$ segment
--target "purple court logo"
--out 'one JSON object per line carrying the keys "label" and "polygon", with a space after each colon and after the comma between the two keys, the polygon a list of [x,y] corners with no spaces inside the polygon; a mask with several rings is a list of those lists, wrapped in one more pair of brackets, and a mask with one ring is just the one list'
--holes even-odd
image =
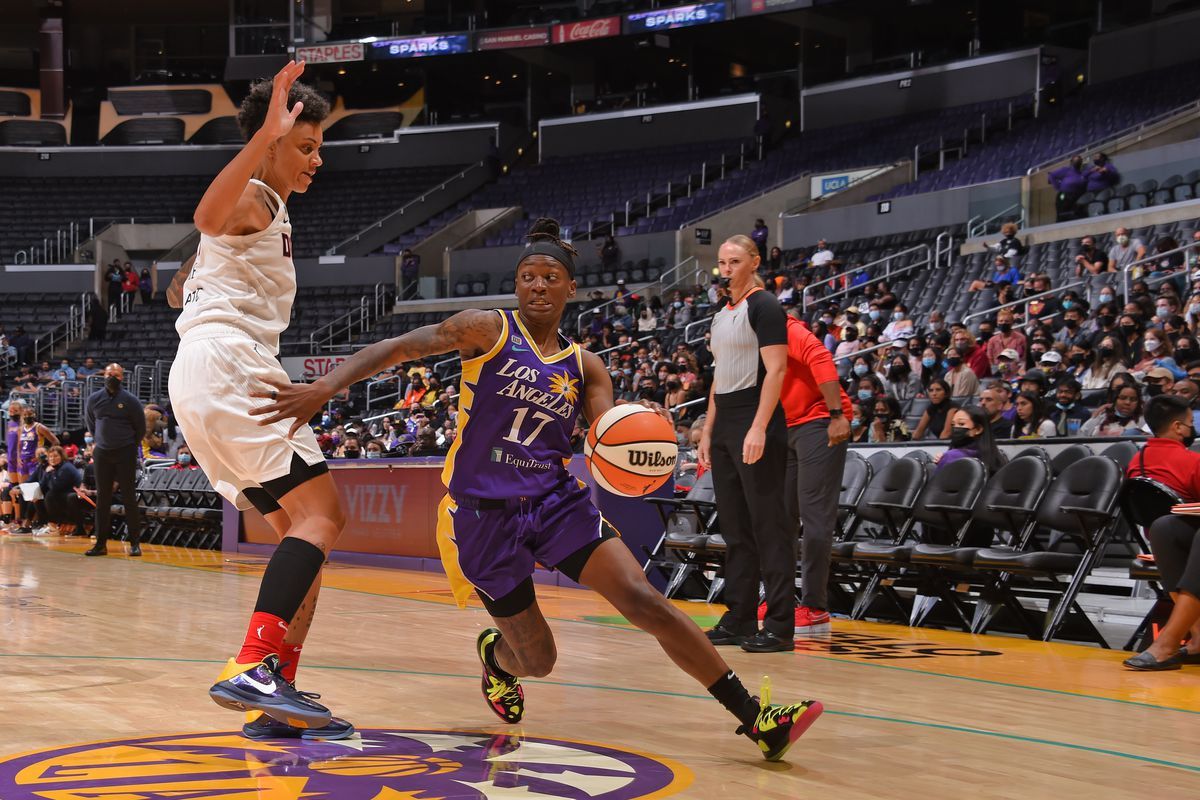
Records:
{"label": "purple court logo", "polygon": [[232,733],[200,733],[81,744],[0,759],[0,798],[7,800],[155,800],[178,798],[213,800],[491,800],[501,798],[619,800],[666,797],[684,791],[693,777],[685,767],[645,754],[583,742],[481,732],[368,729],[347,740],[323,742],[277,739],[254,742]]}

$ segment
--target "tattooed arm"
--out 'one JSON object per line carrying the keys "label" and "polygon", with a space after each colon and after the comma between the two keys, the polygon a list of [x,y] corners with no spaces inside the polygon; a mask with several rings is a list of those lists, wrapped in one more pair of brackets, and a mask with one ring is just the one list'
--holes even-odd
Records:
{"label": "tattooed arm", "polygon": [[193,255],[184,261],[173,277],[171,282],[166,291],[167,300],[170,308],[181,309],[183,305],[183,286],[191,273],[197,254]]}
{"label": "tattooed arm", "polygon": [[266,425],[289,419],[294,420],[289,437],[306,424],[332,396],[352,384],[370,377],[387,368],[429,356],[458,350],[463,358],[472,358],[488,351],[495,345],[501,332],[500,316],[494,311],[473,309],[460,312],[436,325],[422,327],[398,337],[377,342],[356,353],[331,372],[312,384],[272,384],[274,390],[250,392],[252,397],[273,399],[271,403],[251,410],[250,415],[264,417],[258,424]]}

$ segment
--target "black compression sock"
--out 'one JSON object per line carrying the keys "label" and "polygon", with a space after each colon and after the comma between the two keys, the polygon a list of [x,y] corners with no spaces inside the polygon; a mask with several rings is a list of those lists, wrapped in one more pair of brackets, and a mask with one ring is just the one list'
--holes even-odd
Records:
{"label": "black compression sock", "polygon": [[755,723],[761,706],[748,692],[734,672],[730,671],[706,690],[711,694],[745,726],[752,727]]}
{"label": "black compression sock", "polygon": [[498,664],[495,657],[495,648],[502,637],[498,636],[483,647],[483,656],[485,663],[491,671],[495,673],[500,679],[507,680],[516,677],[501,668]]}
{"label": "black compression sock", "polygon": [[295,537],[285,537],[274,552],[267,566],[261,583],[255,611],[273,615],[286,622],[292,620],[316,578],[325,560],[325,556],[321,549],[306,541]]}

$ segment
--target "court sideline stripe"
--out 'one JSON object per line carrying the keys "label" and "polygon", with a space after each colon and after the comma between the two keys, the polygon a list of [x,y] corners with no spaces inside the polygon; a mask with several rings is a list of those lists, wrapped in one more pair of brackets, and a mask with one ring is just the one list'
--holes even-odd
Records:
{"label": "court sideline stripe", "polygon": [[[1200,710],[1195,710],[1049,688],[939,672],[921,670],[895,665],[879,664],[805,653],[807,657],[850,666],[883,668],[918,675],[966,681],[1006,688],[1018,689],[1073,698],[1114,703],[1136,707],[1195,715],[1200,715]],[[262,578],[256,574],[247,574],[239,570],[226,571],[223,567],[218,569],[208,566],[197,566],[150,561],[139,562],[146,565],[188,570],[218,577]],[[323,586],[322,591],[332,590],[373,597],[439,606],[452,609],[456,608],[454,604],[404,595],[385,594],[350,588]],[[635,626],[615,624],[584,619],[576,619],[548,616],[548,620],[602,627],[649,636]],[[72,551],[58,550],[41,550],[41,552],[75,555]],[[469,611],[486,611],[482,607],[478,608],[468,606]]]}
{"label": "court sideline stripe", "polygon": [[[825,713],[835,716],[889,723],[909,725],[931,729],[970,734],[1110,756],[1200,773],[1200,765],[1185,764],[1116,750],[961,726],[854,712],[826,709]],[[586,689],[711,701],[711,696],[659,690],[642,689],[596,684],[525,679],[522,683],[569,688]],[[220,664],[224,662],[202,659],[102,656],[78,656],[43,654],[0,654],[0,658],[76,660],[144,661],[207,664]],[[478,676],[455,673],[432,672],[391,668],[372,668],[324,665],[305,665],[304,669],[394,674],[478,681]]]}

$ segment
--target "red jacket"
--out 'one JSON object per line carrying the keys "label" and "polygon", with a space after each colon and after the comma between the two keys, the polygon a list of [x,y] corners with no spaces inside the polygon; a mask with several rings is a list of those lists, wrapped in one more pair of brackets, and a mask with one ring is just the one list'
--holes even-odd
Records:
{"label": "red jacket", "polygon": [[789,428],[819,419],[827,419],[829,415],[819,384],[831,382],[837,385],[843,412],[848,420],[853,415],[849,398],[840,386],[836,368],[829,351],[800,321],[789,315],[787,319],[788,347],[787,366],[781,395],[781,399]]}
{"label": "red jacket", "polygon": [[1156,437],[1149,439],[1141,452],[1132,459],[1127,469],[1127,477],[1148,477],[1161,483],[1177,492],[1185,502],[1200,502],[1200,453],[1196,453],[1183,446],[1179,441]]}
{"label": "red jacket", "polygon": [[987,378],[991,373],[991,362],[988,357],[986,349],[982,346],[976,345],[964,358],[964,362],[976,375],[981,380]]}

